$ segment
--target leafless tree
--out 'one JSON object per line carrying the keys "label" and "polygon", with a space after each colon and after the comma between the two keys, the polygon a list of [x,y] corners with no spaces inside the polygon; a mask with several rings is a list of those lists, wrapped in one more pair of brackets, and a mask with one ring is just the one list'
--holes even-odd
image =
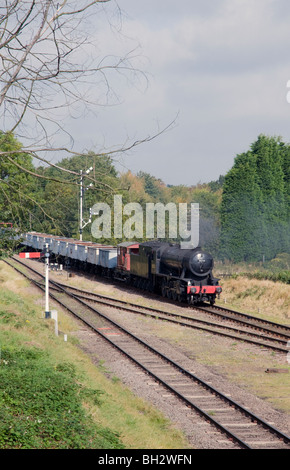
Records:
{"label": "leafless tree", "polygon": [[[0,9],[0,57],[1,61],[0,80],[0,127],[4,132],[11,131],[19,138],[31,139],[33,145],[26,149],[33,157],[48,161],[40,155],[44,150],[69,151],[68,148],[53,149],[53,133],[62,131],[67,133],[63,118],[77,108],[100,105],[105,105],[111,90],[109,75],[112,71],[137,75],[139,73],[146,77],[134,64],[135,51],[131,51],[123,57],[108,55],[103,50],[101,56],[96,54],[96,45],[90,36],[92,29],[93,19],[105,12],[108,3],[114,4],[117,10],[117,4],[112,0],[3,0]],[[97,88],[102,89],[102,98],[96,102],[89,91],[94,82],[94,96]],[[136,146],[140,142],[132,142],[127,147]]]}
{"label": "leafless tree", "polygon": [[[66,156],[75,154],[73,147],[65,144],[68,135],[72,144],[73,140],[66,127],[66,118],[78,111],[80,115],[86,110],[108,105],[110,97],[115,95],[111,85],[112,73],[120,73],[133,80],[142,79],[147,86],[147,76],[138,66],[138,50],[134,49],[121,56],[109,54],[103,50],[99,51],[95,34],[100,18],[110,22],[110,17],[107,13],[108,6],[121,19],[122,15],[116,0],[0,0],[0,132],[11,133],[23,144],[21,148],[6,149],[0,148],[0,160],[13,164],[19,171],[33,177],[46,178],[43,174],[28,168],[14,158],[15,153],[21,153],[38,160],[41,164],[54,166],[62,170],[63,177],[56,182],[79,185],[79,173],[62,168],[58,164],[53,164],[50,155]],[[118,155],[155,138],[169,128],[171,123],[165,129],[157,130],[155,135],[128,142],[112,150],[103,151],[105,155]],[[8,182],[0,179],[0,189],[10,205]],[[102,184],[102,178],[95,173],[93,177],[87,176],[94,183]],[[76,177],[69,180],[64,176],[69,173]],[[58,138],[58,146],[54,143],[56,134]],[[27,194],[23,194],[23,200],[30,198]],[[16,190],[21,195],[21,186]],[[102,150],[98,148],[98,155],[102,154]],[[77,149],[77,154],[81,154],[81,149]]]}

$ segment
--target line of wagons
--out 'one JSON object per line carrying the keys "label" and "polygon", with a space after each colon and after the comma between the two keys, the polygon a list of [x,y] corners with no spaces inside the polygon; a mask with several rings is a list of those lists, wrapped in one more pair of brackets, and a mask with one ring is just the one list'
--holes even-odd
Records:
{"label": "line of wagons", "polygon": [[192,303],[209,302],[213,304],[222,290],[217,279],[212,275],[213,259],[210,254],[203,252],[200,248],[183,250],[178,244],[165,243],[155,241],[142,243],[134,242],[123,242],[115,246],[111,246],[61,237],[35,232],[29,232],[22,235],[21,244],[33,250],[42,251],[48,245],[51,258],[67,267],[75,268],[84,271],[125,282],[137,288],[159,293],[164,297],[182,302]]}

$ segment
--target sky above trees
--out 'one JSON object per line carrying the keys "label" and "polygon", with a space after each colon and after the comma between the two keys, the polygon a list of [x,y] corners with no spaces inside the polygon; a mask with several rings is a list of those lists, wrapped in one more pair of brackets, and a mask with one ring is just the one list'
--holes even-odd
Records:
{"label": "sky above trees", "polygon": [[[47,114],[41,123],[30,118],[26,120],[24,130],[16,135],[24,145],[31,145],[24,140],[37,128],[37,138],[42,133],[47,133],[49,147],[68,147],[76,153],[122,151],[113,155],[117,169],[149,172],[169,184],[192,184],[214,180],[231,168],[236,154],[246,151],[258,134],[280,136],[288,142],[290,104],[287,100],[290,66],[288,57],[290,4],[285,0],[184,0],[181,4],[172,0],[137,2],[133,0],[121,0],[99,1],[83,15],[68,15],[66,2],[49,2],[37,0],[37,5],[51,5],[62,12],[46,30],[51,36],[41,36],[41,40],[33,49],[29,60],[24,61],[22,71],[29,75],[34,66],[41,65],[37,77],[43,79],[45,72],[56,72],[55,80],[43,81],[42,90],[33,88],[34,105],[41,105]],[[16,52],[20,47],[27,53],[27,45],[40,24],[36,22],[30,35],[28,27],[22,28],[17,45],[9,41],[1,50],[4,58],[7,47],[11,46],[3,70],[9,70],[14,56],[16,67],[19,62]],[[59,52],[66,70],[73,80],[57,71],[58,62],[50,55],[53,50]],[[10,94],[3,108],[8,116],[8,105],[21,102],[17,95]],[[34,2],[26,0],[15,3],[25,12]],[[78,9],[91,2],[73,0],[70,5]],[[1,123],[0,129],[4,131],[14,128],[12,123]],[[54,161],[60,160],[65,156],[60,152],[54,152]],[[17,93],[26,81],[18,81],[14,89]],[[27,24],[32,28],[32,17],[37,12],[35,6]],[[29,96],[31,81],[26,83],[26,96]],[[145,144],[131,147],[133,143],[146,140]],[[57,81],[62,85],[57,91],[55,86]],[[150,138],[161,132],[157,139]],[[40,47],[45,44],[45,53]]]}
{"label": "sky above trees", "polygon": [[[282,136],[284,141],[289,142],[290,105],[287,101],[287,83],[290,78],[290,66],[288,48],[290,36],[290,3],[286,0],[186,0],[179,2],[171,0],[147,1],[119,0],[118,4],[123,13],[120,19],[114,2],[106,7],[114,13],[110,18],[115,30],[103,24],[97,28],[96,37],[101,50],[111,52],[136,48],[136,63],[148,73],[148,84],[137,80],[130,86],[119,77],[112,84],[120,101],[120,105],[108,109],[95,120],[88,120],[88,125],[80,139],[89,141],[98,148],[101,143],[107,147],[116,146],[128,138],[141,138],[163,127],[176,118],[173,128],[148,145],[137,147],[119,162],[134,172],[145,171],[163,179],[168,184],[195,184],[216,179],[231,168],[236,154],[246,151],[259,134]],[[76,121],[74,129],[79,128]]]}

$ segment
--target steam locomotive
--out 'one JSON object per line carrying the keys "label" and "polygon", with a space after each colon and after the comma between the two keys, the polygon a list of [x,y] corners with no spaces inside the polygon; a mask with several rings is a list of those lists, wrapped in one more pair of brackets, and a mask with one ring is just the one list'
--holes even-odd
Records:
{"label": "steam locomotive", "polygon": [[60,263],[109,278],[121,281],[140,289],[158,293],[169,299],[190,304],[209,302],[212,306],[222,290],[218,279],[214,277],[212,272],[214,263],[213,258],[210,254],[202,251],[200,247],[193,249],[181,249],[179,244],[166,243],[155,241],[141,243],[133,242],[124,242],[117,245],[117,247],[98,244],[33,232],[24,233],[21,244],[33,250],[41,250],[48,244],[51,257]]}

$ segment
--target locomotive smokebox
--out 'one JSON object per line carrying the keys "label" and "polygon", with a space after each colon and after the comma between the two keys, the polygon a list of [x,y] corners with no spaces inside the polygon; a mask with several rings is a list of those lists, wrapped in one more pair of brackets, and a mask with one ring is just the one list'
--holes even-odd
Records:
{"label": "locomotive smokebox", "polygon": [[167,246],[160,254],[160,264],[161,272],[168,274],[181,276],[182,277],[192,277],[192,274],[201,278],[209,275],[213,267],[213,257],[209,254],[202,251],[199,247],[193,250],[191,249],[181,249],[179,245],[173,245],[171,246]]}

